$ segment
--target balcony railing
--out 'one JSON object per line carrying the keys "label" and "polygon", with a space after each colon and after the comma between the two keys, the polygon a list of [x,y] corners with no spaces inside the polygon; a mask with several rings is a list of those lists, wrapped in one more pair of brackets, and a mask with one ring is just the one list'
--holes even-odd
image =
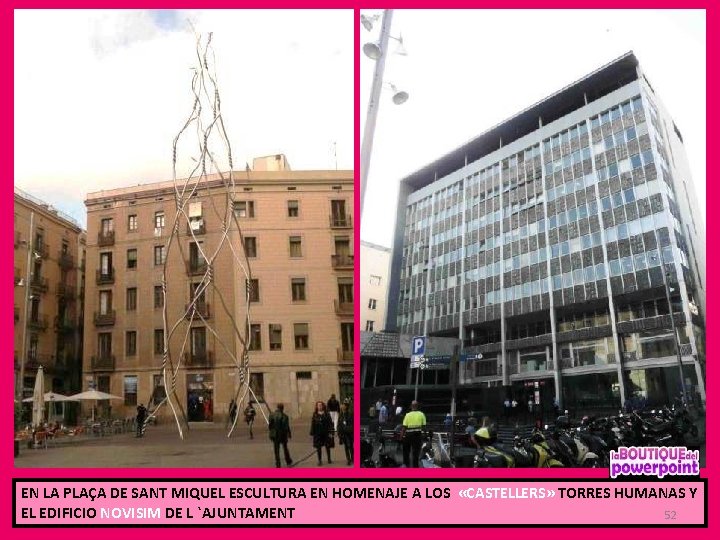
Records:
{"label": "balcony railing", "polygon": [[680,352],[681,356],[690,356],[692,353],[692,348],[691,344],[687,343],[688,344],[680,344]]}
{"label": "balcony railing", "polygon": [[74,258],[72,254],[66,252],[60,251],[58,254],[58,263],[61,268],[68,270],[74,268]]}
{"label": "balcony railing", "polygon": [[350,350],[345,350],[341,348],[337,348],[337,358],[338,362],[345,363],[349,363],[353,362],[354,358],[354,351]]}
{"label": "balcony railing", "polygon": [[116,320],[116,310],[112,310],[105,313],[94,312],[94,322],[95,326],[103,326],[114,325]]}
{"label": "balcony railing", "polygon": [[91,356],[91,369],[94,371],[115,371],[115,355],[103,355],[101,356]]}
{"label": "balcony railing", "polygon": [[330,215],[330,228],[352,228],[352,219],[350,215]]}
{"label": "balcony railing", "polygon": [[115,244],[115,231],[114,230],[110,231],[102,231],[98,232],[98,247],[104,247],[111,246]]}
{"label": "balcony railing", "polygon": [[196,367],[214,367],[214,359],[212,351],[202,351],[193,353],[189,352],[185,352],[185,360],[187,366]]}
{"label": "balcony railing", "polygon": [[47,315],[42,315],[40,314],[34,317],[31,316],[28,320],[28,327],[29,327],[38,331],[45,331],[48,326],[48,320]]}
{"label": "balcony railing", "polygon": [[56,295],[62,297],[67,300],[73,300],[76,296],[76,287],[65,283],[57,283]]}
{"label": "balcony railing", "polygon": [[14,306],[14,322],[16,323],[19,321],[20,317],[20,309],[18,306]]}
{"label": "balcony railing", "polygon": [[193,222],[193,227],[188,222],[187,227],[187,235],[189,236],[193,234],[196,235],[204,235],[206,232],[206,226],[204,220],[200,220],[202,221],[197,221]]}
{"label": "balcony railing", "polygon": [[22,236],[20,232],[15,232],[14,237],[14,247],[17,248],[22,242]]}
{"label": "balcony railing", "polygon": [[23,278],[22,277],[20,268],[16,267],[14,269],[14,285],[18,285]]}
{"label": "balcony railing", "polygon": [[354,302],[343,302],[337,299],[333,301],[336,314],[340,315],[344,315],[351,316],[354,314]]}
{"label": "balcony railing", "polygon": [[49,354],[39,353],[28,353],[24,367],[26,371],[29,370],[37,370],[41,366],[45,369],[51,369],[55,363],[53,355]]}
{"label": "balcony railing", "polygon": [[354,255],[339,255],[332,255],[332,267],[335,269],[352,269],[354,266]]}
{"label": "balcony railing", "polygon": [[49,250],[48,244],[44,242],[36,242],[33,246],[33,251],[39,256],[44,259],[48,258]]}
{"label": "balcony railing", "polygon": [[69,317],[55,317],[54,326],[57,332],[65,334],[74,332],[77,328],[77,323]]}
{"label": "balcony railing", "polygon": [[41,276],[32,276],[30,280],[30,287],[44,293],[48,290],[48,279]]}
{"label": "balcony railing", "polygon": [[103,272],[100,270],[96,270],[96,281],[97,285],[113,284],[115,279],[114,272],[114,268],[110,268],[107,272]]}
{"label": "balcony railing", "polygon": [[189,261],[186,265],[188,275],[191,276],[203,275],[207,270],[207,262],[204,260],[200,261]]}
{"label": "balcony railing", "polygon": [[187,319],[191,319],[195,311],[196,313],[196,319],[199,315],[206,319],[210,318],[211,316],[210,304],[206,302],[196,302],[194,311],[191,307],[191,304],[186,304],[185,308],[187,313],[186,316]]}

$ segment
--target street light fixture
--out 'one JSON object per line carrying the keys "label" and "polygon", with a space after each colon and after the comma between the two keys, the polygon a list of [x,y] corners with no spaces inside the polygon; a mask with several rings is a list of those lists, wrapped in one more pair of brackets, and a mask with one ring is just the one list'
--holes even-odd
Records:
{"label": "street light fixture", "polygon": [[[381,29],[379,42],[373,43],[366,43],[363,47],[364,54],[376,62],[370,96],[368,104],[365,127],[361,147],[361,178],[360,189],[361,217],[363,212],[365,194],[371,158],[374,135],[381,91],[382,89],[386,55],[384,53],[388,48],[393,10],[388,9],[383,12]],[[394,94],[392,99],[394,104],[399,105],[405,103],[410,95],[404,91],[399,91],[391,84]],[[379,18],[379,15],[369,16],[361,15],[361,23],[366,30],[371,30],[375,21]],[[398,54],[407,55],[402,38],[394,38],[399,43]]]}

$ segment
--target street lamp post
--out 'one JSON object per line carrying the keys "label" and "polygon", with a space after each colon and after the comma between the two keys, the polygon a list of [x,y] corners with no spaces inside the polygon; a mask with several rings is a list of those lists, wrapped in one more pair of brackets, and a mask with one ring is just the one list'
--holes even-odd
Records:
{"label": "street lamp post", "polygon": [[20,403],[24,397],[24,385],[25,367],[27,352],[27,340],[28,312],[30,297],[30,282],[32,258],[34,252],[33,249],[32,240],[34,221],[34,212],[30,212],[30,234],[26,243],[28,252],[27,257],[27,262],[25,286],[25,295],[23,316],[24,316],[22,332],[22,343],[20,361],[19,383],[16,387],[16,398]]}
{"label": "street lamp post", "polygon": [[390,30],[392,19],[393,9],[384,10],[382,20],[379,45],[379,55],[376,59],[375,67],[362,142],[361,147],[361,161],[360,165],[361,173],[360,194],[361,202],[361,217],[363,212],[365,194],[373,143],[374,134],[383,82],[384,72],[390,34]]}
{"label": "street lamp post", "polygon": [[675,346],[676,354],[680,380],[683,406],[688,404],[683,371],[681,352],[676,328],[671,300],[670,296],[669,279],[671,275],[669,271],[664,271],[664,286],[669,309],[670,318],[674,344]]}

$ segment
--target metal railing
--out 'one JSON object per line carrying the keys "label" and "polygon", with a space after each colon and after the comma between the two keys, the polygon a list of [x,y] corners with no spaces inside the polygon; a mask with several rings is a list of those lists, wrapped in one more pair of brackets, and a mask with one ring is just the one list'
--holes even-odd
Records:
{"label": "metal railing", "polygon": [[91,369],[95,371],[111,371],[115,370],[115,355],[105,355],[103,356],[91,356]]}
{"label": "metal railing", "polygon": [[111,246],[115,244],[115,230],[109,231],[98,231],[98,247],[104,247]]}
{"label": "metal railing", "polygon": [[116,320],[116,310],[111,310],[105,313],[94,312],[94,322],[95,326],[103,326],[114,325]]}
{"label": "metal railing", "polygon": [[74,258],[72,254],[66,252],[60,251],[58,254],[58,263],[61,268],[66,269],[70,269],[74,268]]}
{"label": "metal railing", "polygon": [[191,304],[186,304],[185,308],[187,313],[185,318],[189,319],[192,318],[194,311],[205,319],[211,318],[210,304],[206,302],[195,302],[195,310],[191,309]]}
{"label": "metal railing", "polygon": [[349,215],[329,215],[330,225],[331,228],[352,228],[352,217]]}
{"label": "metal railing", "polygon": [[338,254],[336,255],[331,255],[332,265],[333,268],[338,269],[346,268],[351,269],[354,267],[354,255],[342,255]]}
{"label": "metal railing", "polygon": [[115,278],[114,273],[114,268],[110,268],[107,272],[103,272],[100,270],[96,270],[96,284],[99,285],[110,284],[114,283]]}
{"label": "metal railing", "polygon": [[341,315],[354,315],[354,302],[343,302],[335,298],[334,303],[334,307],[336,314]]}
{"label": "metal railing", "polygon": [[190,366],[197,367],[214,367],[214,356],[212,351],[201,351],[193,353],[189,352],[186,352],[185,355],[186,364]]}
{"label": "metal railing", "polygon": [[348,363],[353,362],[354,358],[354,351],[350,350],[345,350],[342,348],[337,348],[337,358],[338,362]]}

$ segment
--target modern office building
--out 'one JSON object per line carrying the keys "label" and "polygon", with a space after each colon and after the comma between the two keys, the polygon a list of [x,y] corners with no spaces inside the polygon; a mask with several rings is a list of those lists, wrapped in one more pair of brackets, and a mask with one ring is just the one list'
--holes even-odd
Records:
{"label": "modern office building", "polygon": [[77,221],[43,201],[15,187],[14,193],[14,328],[15,372],[16,398],[32,396],[38,369],[43,368],[45,390],[67,395],[80,391],[80,378],[82,366],[83,290],[84,284],[85,234]]}
{"label": "modern office building", "polygon": [[[221,239],[227,192],[219,174],[203,180],[178,229],[178,241],[167,246],[175,220],[175,193],[172,181],[91,193],[87,196],[89,280],[87,284],[84,370],[85,384],[124,398],[111,404],[113,415],[132,415],[140,402],[153,408],[166,395],[161,374],[164,340],[162,275],[167,257],[167,305],[169,324],[181,323],[169,339],[170,355],[183,363],[177,378],[176,394],[192,421],[224,421],[239,381],[235,360],[243,351],[235,327],[242,330],[247,308],[250,312],[250,383],[257,396],[272,408],[280,401],[292,417],[311,415],[315,400],[327,400],[332,393],[351,397],[353,385],[353,171],[292,171],[283,155],[255,159],[252,170],[235,172],[234,214],[242,232],[244,247],[234,224],[229,239],[236,253],[246,253],[251,273],[251,283],[226,244],[212,264],[211,283],[191,307],[197,286],[208,279],[205,254],[214,253]],[[166,406],[159,411],[160,416],[172,414]],[[246,286],[250,289],[249,307],[246,302]]]}
{"label": "modern office building", "polygon": [[482,353],[483,359],[467,362],[459,377],[463,391],[489,391],[500,401],[508,394],[522,396],[541,387],[546,404],[557,396],[567,407],[616,407],[633,395],[642,395],[652,402],[664,402],[680,394],[681,386],[666,285],[670,295],[685,380],[691,398],[705,400],[705,235],[680,131],[660,101],[632,51],[526,109],[401,180],[392,258],[387,327],[402,334],[459,337],[467,354]]}
{"label": "modern office building", "polygon": [[386,300],[388,288],[389,266],[391,249],[365,241],[361,241],[360,250],[360,259],[361,263],[360,272],[360,292],[361,296],[360,313],[360,322],[364,330],[370,332],[381,331],[385,328],[386,314]]}

